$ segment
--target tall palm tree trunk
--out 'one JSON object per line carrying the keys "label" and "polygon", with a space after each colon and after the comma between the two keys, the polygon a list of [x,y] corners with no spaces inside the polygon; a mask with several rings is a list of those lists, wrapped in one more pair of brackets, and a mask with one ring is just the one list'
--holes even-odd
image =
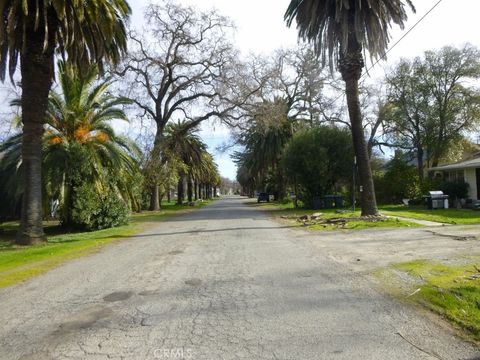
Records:
{"label": "tall palm tree trunk", "polygon": [[359,99],[359,82],[364,64],[360,46],[352,35],[349,40],[349,47],[346,55],[341,56],[339,63],[339,69],[346,86],[346,95],[352,135],[355,154],[358,166],[361,190],[361,212],[362,216],[378,215],[373,179],[369,159],[368,151],[365,138]]}
{"label": "tall palm tree trunk", "polygon": [[361,202],[362,216],[378,215],[373,179],[369,159],[368,152],[364,136],[359,100],[358,79],[350,78],[346,83],[346,87],[347,101],[354,147],[356,157],[358,166],[361,190]]}
{"label": "tall palm tree trunk", "polygon": [[23,129],[22,148],[23,183],[23,194],[20,227],[16,239],[17,244],[26,245],[46,241],[42,223],[43,214],[42,205],[42,140],[44,129],[45,116],[48,105],[48,98],[54,75],[54,50],[53,41],[56,31],[52,25],[48,46],[44,50],[44,38],[43,25],[39,25],[35,31],[34,18],[26,25],[29,29],[25,49],[21,56],[22,96],[21,95]]}

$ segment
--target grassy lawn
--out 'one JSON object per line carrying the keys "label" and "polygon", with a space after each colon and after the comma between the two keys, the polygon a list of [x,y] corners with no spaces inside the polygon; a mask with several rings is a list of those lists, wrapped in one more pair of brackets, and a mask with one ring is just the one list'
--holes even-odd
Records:
{"label": "grassy lawn", "polygon": [[441,315],[448,320],[464,329],[476,340],[480,340],[480,256],[463,258],[455,265],[424,261],[415,261],[395,265],[382,275],[389,276],[389,284],[392,279],[400,282],[401,292],[408,300],[421,305]]}
{"label": "grassy lawn", "polygon": [[449,224],[458,224],[462,225],[475,224],[480,224],[480,211],[478,211],[467,209],[439,209],[429,210],[422,206],[389,205],[380,207],[380,212],[385,215],[407,217],[415,219],[425,220]]}
{"label": "grassy lawn", "polygon": [[[48,244],[26,247],[14,245],[12,242],[19,224],[14,222],[0,224],[0,288],[12,285],[21,282],[45,272],[69,260],[90,254],[98,251],[107,244],[122,239],[140,232],[150,224],[160,221],[169,216],[192,211],[192,207],[175,205],[174,203],[162,203],[162,210],[157,212],[146,212],[133,215],[129,224],[124,226],[92,232],[62,233],[62,229],[57,222],[46,222],[45,231],[48,237]],[[203,202],[198,205],[203,206],[209,202]]]}
{"label": "grassy lawn", "polygon": [[[358,230],[370,228],[414,227],[419,227],[420,225],[408,221],[388,218],[384,218],[377,221],[359,220],[360,214],[360,210],[354,212],[348,209],[346,209],[339,213],[334,209],[308,210],[299,208],[295,210],[292,202],[284,203],[271,202],[269,203],[252,204],[252,206],[258,207],[266,211],[277,218],[286,217],[297,217],[305,215],[311,215],[319,212],[323,214],[322,219],[330,219],[343,218],[347,219],[346,223],[344,225],[330,224],[317,224],[305,226],[306,228],[319,231],[338,230]],[[300,226],[304,227],[304,225],[294,219],[285,219],[285,221],[293,226]],[[353,218],[349,222],[348,218]]]}

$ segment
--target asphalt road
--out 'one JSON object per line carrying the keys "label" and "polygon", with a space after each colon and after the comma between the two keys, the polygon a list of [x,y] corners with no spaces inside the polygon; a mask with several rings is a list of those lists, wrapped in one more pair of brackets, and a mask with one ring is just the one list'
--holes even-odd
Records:
{"label": "asphalt road", "polygon": [[0,359],[249,359],[471,359],[480,358],[480,350],[456,337],[448,328],[376,291],[369,278],[356,271],[347,263],[335,261],[311,241],[311,236],[271,221],[258,209],[245,205],[241,198],[221,200],[188,215],[170,219],[151,228],[148,232],[108,247],[98,254],[72,261],[29,282],[0,292]]}

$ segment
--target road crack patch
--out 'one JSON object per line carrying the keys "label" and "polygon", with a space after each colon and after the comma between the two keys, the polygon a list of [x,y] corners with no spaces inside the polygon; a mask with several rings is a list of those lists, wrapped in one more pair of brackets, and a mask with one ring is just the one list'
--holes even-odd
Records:
{"label": "road crack patch", "polygon": [[478,240],[478,237],[474,235],[458,235],[444,234],[440,233],[430,230],[425,230],[428,232],[436,236],[450,238],[456,241],[473,241]]}
{"label": "road crack patch", "polygon": [[200,286],[202,284],[202,280],[201,280],[197,278],[191,278],[193,279],[189,279],[185,281],[186,286],[187,285],[194,286]]}
{"label": "road crack patch", "polygon": [[112,302],[123,301],[129,299],[132,295],[133,297],[134,293],[130,291],[117,291],[119,292],[114,292],[107,295],[103,297],[103,300],[107,302]]}

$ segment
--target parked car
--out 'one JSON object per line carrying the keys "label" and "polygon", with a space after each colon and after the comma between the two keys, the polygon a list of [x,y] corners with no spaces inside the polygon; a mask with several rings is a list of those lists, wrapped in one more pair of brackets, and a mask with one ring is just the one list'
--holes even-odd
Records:
{"label": "parked car", "polygon": [[269,202],[269,194],[264,192],[262,192],[258,194],[257,201],[259,203],[263,201],[265,202]]}

